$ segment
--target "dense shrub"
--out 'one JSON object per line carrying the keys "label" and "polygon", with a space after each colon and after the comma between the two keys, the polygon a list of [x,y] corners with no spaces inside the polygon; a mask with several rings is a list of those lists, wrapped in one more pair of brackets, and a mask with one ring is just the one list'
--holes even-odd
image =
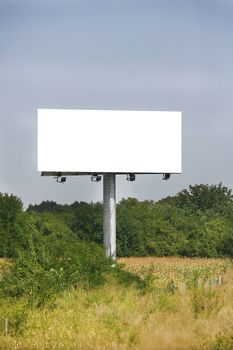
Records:
{"label": "dense shrub", "polygon": [[25,218],[23,214],[23,205],[21,200],[17,197],[12,195],[4,194],[0,194],[0,255],[2,257],[14,257],[16,252],[19,247],[24,247],[24,241],[27,234],[26,223]]}
{"label": "dense shrub", "polygon": [[54,299],[59,292],[69,288],[89,288],[94,287],[104,282],[104,274],[110,270],[111,261],[104,256],[103,249],[93,243],[77,242],[67,242],[59,240],[47,240],[45,244],[41,242],[39,246],[35,246],[31,240],[28,250],[18,252],[18,256],[14,261],[13,265],[3,277],[1,284],[1,295],[13,297],[27,296],[32,301],[40,305],[49,300]]}

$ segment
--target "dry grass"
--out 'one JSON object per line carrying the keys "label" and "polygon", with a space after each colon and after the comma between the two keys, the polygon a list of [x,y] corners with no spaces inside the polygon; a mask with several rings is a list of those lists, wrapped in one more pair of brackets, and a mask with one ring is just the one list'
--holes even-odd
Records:
{"label": "dry grass", "polygon": [[225,273],[231,265],[231,261],[227,259],[188,258],[170,257],[148,257],[142,258],[124,258],[118,259],[118,262],[122,264],[126,270],[143,278],[145,276],[152,275],[161,281],[167,282],[172,281],[177,287],[182,288],[185,286],[199,286],[203,285],[206,286],[210,284],[215,285],[222,284]]}
{"label": "dry grass", "polygon": [[[151,281],[150,290],[143,294],[134,286],[121,286],[112,276],[105,285],[89,292],[82,290],[73,290],[65,293],[56,300],[56,304],[39,309],[29,309],[27,316],[21,323],[17,331],[13,326],[14,317],[21,314],[25,300],[16,301],[14,305],[3,305],[1,315],[9,318],[9,336],[4,336],[4,329],[1,329],[0,342],[0,349],[35,350],[83,349],[88,350],[124,350],[128,349],[147,350],[179,350],[210,349],[218,334],[224,333],[229,338],[233,331],[233,271],[228,260],[220,260],[165,258],[141,258],[131,259],[124,260],[125,267],[129,269],[133,266],[167,265],[167,271],[176,276],[178,267],[186,268],[203,267],[214,266],[218,274],[226,264],[224,276],[224,283],[220,286],[210,286],[194,288],[182,288],[166,289],[164,282],[170,283],[170,275],[164,276]],[[224,350],[215,346],[214,350]]]}
{"label": "dry grass", "polygon": [[199,258],[177,257],[130,257],[128,258],[118,258],[117,261],[124,264],[132,266],[134,265],[138,266],[138,265],[142,266],[154,264],[162,264],[170,266],[172,265],[175,266],[200,266],[213,265],[217,264],[226,263],[226,259]]}
{"label": "dry grass", "polygon": [[7,266],[11,264],[11,260],[7,258],[0,258],[0,268],[5,267],[3,266]]}
{"label": "dry grass", "polygon": [[[225,287],[218,287],[214,290],[214,294],[203,293],[203,291],[197,293],[197,298],[194,297],[196,291],[186,291],[185,294],[180,293],[178,297],[180,301],[180,307],[177,313],[171,314],[165,314],[162,312],[159,314],[152,314],[148,322],[148,326],[142,331],[141,335],[139,349],[167,350],[172,349],[172,350],[207,349],[212,349],[211,344],[214,344],[217,336],[224,333],[228,337],[232,336],[233,332],[233,304],[232,300],[233,294],[233,288],[232,284],[233,276],[232,272],[227,275],[227,281]],[[200,303],[201,310],[203,308],[200,313],[196,314],[193,309],[193,303]],[[213,305],[212,302],[216,302],[217,305]]]}

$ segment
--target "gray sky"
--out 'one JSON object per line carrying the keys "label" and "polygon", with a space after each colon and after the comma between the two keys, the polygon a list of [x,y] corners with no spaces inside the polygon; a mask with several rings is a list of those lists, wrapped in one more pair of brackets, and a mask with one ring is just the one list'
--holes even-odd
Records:
{"label": "gray sky", "polygon": [[142,110],[181,110],[183,114],[183,174],[173,176],[169,182],[162,181],[160,175],[140,175],[134,183],[126,182],[124,176],[119,176],[117,182],[117,198],[133,196],[140,200],[147,199],[157,200],[162,197],[175,194],[190,184],[203,183],[216,184],[222,181],[224,185],[233,188],[233,0],[48,0],[0,0],[0,187],[0,191],[12,193],[21,197],[25,205],[49,199],[62,203],[70,203],[76,200],[93,201],[102,200],[102,183],[91,183],[88,176],[69,178],[65,185],[58,184],[51,178],[41,178],[36,168],[36,108],[137,109]]}

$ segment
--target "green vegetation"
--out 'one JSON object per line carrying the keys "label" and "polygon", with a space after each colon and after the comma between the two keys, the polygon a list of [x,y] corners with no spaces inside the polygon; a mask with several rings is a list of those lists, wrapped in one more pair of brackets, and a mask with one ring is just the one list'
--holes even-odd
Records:
{"label": "green vegetation", "polygon": [[[62,205],[49,201],[36,205],[32,205],[24,212],[22,201],[14,195],[0,194],[0,349],[157,349],[194,349],[219,350],[232,348],[233,305],[232,264],[229,258],[233,258],[233,197],[229,189],[220,184],[216,186],[200,185],[192,186],[173,197],[169,197],[157,202],[147,201],[140,202],[135,198],[123,199],[117,206],[117,256],[135,256],[137,258],[119,259],[114,269],[111,260],[105,257],[102,245],[102,204],[78,202],[68,205]],[[9,323],[7,336],[5,326],[7,318]],[[176,258],[165,258],[172,255]]]}
{"label": "green vegetation", "polygon": [[[139,201],[134,198],[122,199],[117,206],[117,256],[186,256],[213,257],[233,256],[233,200],[232,191],[220,183],[219,185],[200,185],[190,186],[188,190],[184,190],[173,197],[168,197],[157,202],[149,201]],[[70,205],[62,205],[47,201],[37,205],[29,205],[28,214],[36,213],[42,215],[52,215],[46,220],[52,222],[58,219],[68,229],[72,232],[75,238],[102,244],[102,203],[95,203],[76,202]],[[44,229],[44,233],[50,235],[49,222]]]}
{"label": "green vegetation", "polygon": [[47,302],[55,299],[59,292],[72,288],[85,288],[89,289],[96,286],[103,284],[104,280],[103,274],[110,271],[110,261],[104,256],[101,248],[92,243],[78,242],[67,242],[57,241],[49,241],[36,247],[31,243],[30,248],[25,251],[19,251],[18,256],[7,273],[3,274],[1,285],[1,292],[3,297],[26,297],[29,302],[39,306]]}

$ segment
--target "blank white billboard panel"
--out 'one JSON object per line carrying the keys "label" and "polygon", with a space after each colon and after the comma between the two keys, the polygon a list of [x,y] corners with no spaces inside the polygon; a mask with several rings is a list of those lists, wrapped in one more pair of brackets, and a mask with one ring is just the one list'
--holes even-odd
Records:
{"label": "blank white billboard panel", "polygon": [[38,109],[38,172],[68,172],[91,173],[181,173],[182,153],[182,121],[181,112],[141,111],[97,110],[72,110]]}

